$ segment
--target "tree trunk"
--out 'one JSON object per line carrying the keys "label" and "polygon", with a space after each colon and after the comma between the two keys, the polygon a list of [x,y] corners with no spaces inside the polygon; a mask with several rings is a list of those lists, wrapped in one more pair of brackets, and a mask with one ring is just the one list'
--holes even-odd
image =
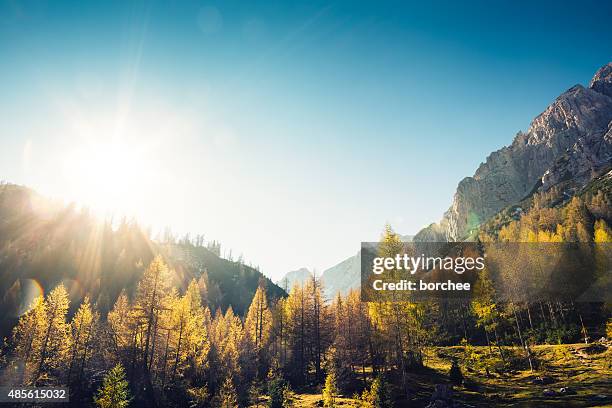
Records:
{"label": "tree trunk", "polygon": [[530,351],[528,346],[524,340],[523,339],[521,330],[518,317],[517,315],[516,308],[513,304],[512,306],[516,323],[518,333],[521,344],[524,349],[529,363],[530,369],[533,373],[533,365]]}

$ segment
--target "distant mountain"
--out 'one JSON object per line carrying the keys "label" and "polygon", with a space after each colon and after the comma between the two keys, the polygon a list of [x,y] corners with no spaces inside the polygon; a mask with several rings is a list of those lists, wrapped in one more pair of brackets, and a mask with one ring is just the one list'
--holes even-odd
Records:
{"label": "distant mountain", "polygon": [[160,253],[175,271],[173,278],[177,287],[184,289],[192,278],[200,279],[206,287],[206,299],[212,309],[219,307],[226,309],[230,304],[239,315],[245,312],[260,281],[265,281],[269,298],[276,298],[286,295],[284,291],[255,269],[237,262],[226,260],[206,248],[189,244],[162,244],[151,240],[146,232],[137,223],[124,220],[115,224],[97,219],[85,209],[52,201],[25,187],[11,184],[0,184],[0,311],[0,336],[11,323],[31,300],[28,295],[41,290],[45,292],[63,282],[72,296],[73,304],[77,304],[87,293],[103,313],[110,309],[123,288],[132,295],[144,269],[156,254]]}
{"label": "distant mountain", "polygon": [[[359,250],[356,254],[327,269],[322,273],[321,278],[323,283],[325,298],[332,299],[338,292],[345,294],[351,289],[355,289],[360,286],[361,274],[361,253]],[[410,235],[401,236],[403,241],[410,242],[414,238]]]}
{"label": "distant mountain", "polygon": [[515,204],[536,191],[545,191],[554,185],[570,180],[574,190],[580,188],[596,177],[607,172],[612,167],[612,62],[599,69],[586,89],[583,85],[575,85],[562,94],[538,116],[534,119],[526,133],[518,132],[511,145],[492,153],[479,167],[473,176],[465,178],[459,183],[451,206],[439,223],[435,223],[420,231],[415,237],[415,241],[451,241],[469,238],[481,224],[507,206]]}
{"label": "distant mountain", "polygon": [[357,288],[360,286],[361,270],[361,251],[358,251],[356,254],[333,266],[325,270],[321,276],[325,292],[326,298],[331,299],[339,292],[345,294],[351,289]]}
{"label": "distant mountain", "polygon": [[312,272],[303,266],[302,268],[286,273],[283,278],[277,281],[275,284],[284,289],[288,292],[297,283],[304,283],[312,274]]}

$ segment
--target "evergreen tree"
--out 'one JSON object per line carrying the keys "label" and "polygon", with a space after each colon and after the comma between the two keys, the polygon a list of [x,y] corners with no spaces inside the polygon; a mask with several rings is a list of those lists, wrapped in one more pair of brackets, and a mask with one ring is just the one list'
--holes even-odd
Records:
{"label": "evergreen tree", "polygon": [[84,370],[87,362],[91,355],[97,329],[99,316],[97,311],[92,310],[89,298],[86,296],[73,318],[70,325],[71,331],[71,340],[70,361],[67,375],[69,382],[73,373],[77,371],[79,379]]}
{"label": "evergreen tree", "polygon": [[603,243],[612,242],[612,231],[604,220],[600,219],[595,222],[594,229],[594,243]]}
{"label": "evergreen tree", "polygon": [[94,399],[94,403],[101,408],[126,408],[130,403],[131,399],[128,381],[126,380],[125,371],[121,364],[117,364],[104,376],[103,383]]}
{"label": "evergreen tree", "polygon": [[109,351],[108,356],[111,361],[115,360],[120,357],[122,360],[131,362],[127,368],[133,369],[136,362],[137,354],[137,343],[138,335],[141,331],[141,327],[138,319],[139,315],[136,311],[132,309],[125,291],[122,291],[112,309],[107,316],[107,323],[106,328],[111,348]]}
{"label": "evergreen tree", "polygon": [[335,370],[331,369],[328,373],[326,377],[325,384],[322,394],[323,394],[323,400],[325,408],[334,408],[336,405],[336,399],[338,395],[338,391],[337,380]]}
{"label": "evergreen tree", "polygon": [[393,408],[393,403],[391,390],[389,385],[382,375],[378,375],[374,380],[369,390],[364,390],[362,396],[362,400],[366,408]]}
{"label": "evergreen tree", "polygon": [[224,382],[219,392],[218,399],[218,404],[219,408],[239,408],[238,400],[238,396],[231,377],[227,377]]}
{"label": "evergreen tree", "polygon": [[20,318],[17,325],[13,330],[12,341],[16,356],[24,363],[20,382],[26,384],[30,384],[33,379],[32,377],[36,369],[43,337],[43,332],[46,326],[45,323],[47,315],[46,304],[43,297],[39,296],[34,299],[31,304],[28,311]]}
{"label": "evergreen tree", "polygon": [[268,405],[269,408],[283,408],[284,404],[284,398],[285,382],[282,377],[269,375],[268,378],[268,392],[269,396]]}
{"label": "evergreen tree", "polygon": [[202,305],[202,301],[200,288],[196,280],[192,280],[187,289],[182,301],[187,307],[188,313],[182,347],[184,351],[185,361],[189,363],[191,369],[196,376],[199,375],[208,362],[208,355],[210,348],[210,338],[209,334],[210,324],[210,310]]}
{"label": "evergreen tree", "polygon": [[58,369],[65,363],[68,352],[70,348],[70,325],[65,321],[69,306],[69,299],[64,285],[62,284],[53,289],[45,299],[45,308],[46,314],[44,322],[44,327],[40,333],[41,337],[36,342],[40,348],[38,366],[35,381],[43,380],[47,376],[53,371]]}
{"label": "evergreen tree", "polygon": [[495,300],[495,291],[487,269],[483,269],[479,274],[474,289],[474,293],[471,304],[472,311],[475,315],[477,319],[476,324],[484,329],[485,337],[490,351],[491,345],[490,333],[494,333],[498,350],[503,361],[505,361],[505,357],[498,339],[497,329],[501,315],[498,310],[498,306]]}
{"label": "evergreen tree", "polygon": [[264,285],[261,283],[257,289],[247,313],[245,321],[245,330],[246,334],[257,350],[265,346],[269,340],[272,323],[272,316],[269,308]]}
{"label": "evergreen tree", "polygon": [[159,323],[162,314],[168,309],[166,301],[170,292],[170,273],[168,267],[160,256],[156,256],[144,273],[142,278],[138,284],[136,300],[135,301],[135,310],[138,314],[139,325],[144,326],[144,343],[141,350],[143,363],[146,371],[150,371],[156,356],[156,352],[159,353],[159,348],[156,348],[159,336]]}

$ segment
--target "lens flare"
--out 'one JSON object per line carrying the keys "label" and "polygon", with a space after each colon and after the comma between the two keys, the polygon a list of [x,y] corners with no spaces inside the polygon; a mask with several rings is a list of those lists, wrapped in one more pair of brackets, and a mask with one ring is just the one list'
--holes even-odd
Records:
{"label": "lens flare", "polygon": [[32,304],[33,300],[39,296],[44,296],[44,291],[42,286],[37,280],[33,279],[21,279],[20,283],[21,287],[20,304],[18,312],[18,316],[21,316],[29,311]]}

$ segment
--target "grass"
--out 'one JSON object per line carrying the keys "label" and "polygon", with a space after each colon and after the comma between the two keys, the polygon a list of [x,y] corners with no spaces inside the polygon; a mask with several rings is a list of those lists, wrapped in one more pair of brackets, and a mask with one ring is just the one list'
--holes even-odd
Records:
{"label": "grass", "polygon": [[[448,383],[448,374],[452,359],[458,358],[466,385],[454,386],[455,400],[467,407],[523,407],[528,408],[551,407],[612,407],[612,348],[599,347],[581,344],[549,345],[532,347],[532,352],[538,367],[531,373],[522,356],[522,350],[518,348],[504,348],[509,363],[504,366],[497,350],[489,351],[488,347],[472,347],[467,350],[462,346],[438,348],[431,348],[426,351],[425,368],[409,375],[410,390],[412,395],[411,401],[397,401],[396,407],[425,407],[428,403],[435,384]],[[299,408],[322,407],[322,396],[318,390],[296,392],[294,406]],[[359,402],[346,395],[337,399],[337,407],[359,407]],[[559,394],[559,388],[568,387],[576,394]],[[557,392],[554,396],[544,396],[545,388]],[[538,384],[538,378],[545,378],[546,384]],[[598,400],[596,396],[604,396],[607,398]],[[468,354],[471,360],[465,360]]]}

